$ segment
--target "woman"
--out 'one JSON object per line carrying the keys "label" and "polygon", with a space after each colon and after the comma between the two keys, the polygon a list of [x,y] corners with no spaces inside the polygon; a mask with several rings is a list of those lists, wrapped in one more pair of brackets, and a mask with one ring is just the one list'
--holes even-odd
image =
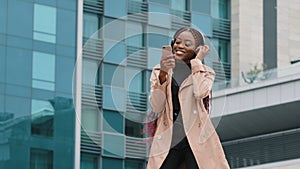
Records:
{"label": "woman", "polygon": [[209,50],[208,46],[204,44],[204,38],[202,34],[195,29],[189,27],[185,27],[178,30],[174,35],[171,47],[163,46],[163,53],[161,59],[160,64],[154,67],[150,78],[151,84],[150,103],[152,110],[158,117],[156,124],[156,128],[152,143],[148,161],[147,169],[174,169],[178,168],[195,169],[225,169],[229,168],[220,141],[208,115],[208,109],[209,99],[215,75],[213,70],[203,64],[204,57],[208,54]]}

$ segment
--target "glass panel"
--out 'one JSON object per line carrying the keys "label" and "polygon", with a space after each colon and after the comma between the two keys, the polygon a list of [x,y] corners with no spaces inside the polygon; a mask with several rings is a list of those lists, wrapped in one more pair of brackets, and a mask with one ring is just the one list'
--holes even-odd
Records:
{"label": "glass panel", "polygon": [[207,36],[211,37],[212,35],[212,21],[211,16],[207,15],[203,15],[194,13],[192,13],[192,22],[195,26],[199,28],[202,33],[206,36]]}
{"label": "glass panel", "polygon": [[53,137],[53,131],[54,119],[54,115],[55,111],[52,105],[49,101],[35,100],[33,98],[31,105],[31,134],[36,135],[44,136],[49,137]]}
{"label": "glass panel", "polygon": [[[169,0],[149,0],[147,1],[159,3],[162,4],[169,6]],[[152,12],[152,11],[151,10],[151,12]]]}
{"label": "glass panel", "polygon": [[84,13],[83,18],[83,37],[88,38],[96,38],[96,39],[98,38],[98,34],[94,34],[98,31],[100,25],[98,16],[93,14]]}
{"label": "glass panel", "polygon": [[151,25],[153,25],[161,27],[170,28],[171,26],[171,20],[170,9],[167,7],[162,6],[153,4],[149,4],[149,8],[148,19],[149,21],[147,22]]}
{"label": "glass panel", "polygon": [[34,51],[33,54],[32,72],[32,76],[33,80],[32,83],[32,87],[37,88],[49,90],[54,90],[55,72],[55,55],[39,52]]}
{"label": "glass panel", "polygon": [[140,47],[143,46],[144,46],[143,29],[143,27],[141,23],[135,22],[127,21],[126,34],[126,39],[127,45]]}
{"label": "glass panel", "polygon": [[[125,119],[125,132],[126,136],[136,137],[138,138],[142,138],[143,136],[142,132],[143,128],[143,124],[138,122],[133,121],[130,119]],[[132,118],[131,116],[130,118]]]}
{"label": "glass panel", "polygon": [[33,72],[32,77],[35,79],[37,79],[49,81],[54,81],[55,79],[55,57],[54,55],[45,53],[39,52],[34,51],[33,54]]}
{"label": "glass panel", "polygon": [[124,128],[124,119],[122,114],[120,114],[120,112],[105,110],[103,112],[103,130],[109,132],[118,133],[123,134]]}
{"label": "glass panel", "polygon": [[120,65],[121,64],[125,64],[126,52],[126,48],[124,43],[120,43],[111,41],[105,40],[104,45],[104,62],[107,62],[116,64]]}
{"label": "glass panel", "polygon": [[30,148],[30,169],[53,169],[53,151],[41,149],[36,149],[32,148],[31,150]]}
{"label": "glass panel", "polygon": [[55,40],[56,28],[56,8],[48,6],[38,4],[34,4],[34,34],[33,38],[36,40],[39,40],[48,42],[55,43],[56,39]]}
{"label": "glass panel", "polygon": [[122,169],[123,167],[123,160],[118,159],[108,158],[103,157],[102,160],[102,168],[105,169]]}
{"label": "glass panel", "polygon": [[[123,135],[118,135],[108,134],[104,133],[102,139],[103,137],[103,141],[102,154],[104,156],[112,157],[123,158],[124,156],[124,149],[125,139]],[[123,168],[123,164],[119,167],[115,167],[121,165],[117,163],[117,160],[110,164],[110,167],[108,167],[103,157],[103,168],[115,169],[119,169]],[[120,160],[121,162],[124,160]],[[117,164],[112,164],[115,163]]]}
{"label": "glass panel", "polygon": [[126,159],[125,162],[125,169],[143,169],[145,168],[145,164],[144,161],[140,160],[132,159]]}
{"label": "glass panel", "polygon": [[149,47],[154,47],[160,49],[161,49],[161,47],[165,45],[169,45],[170,44],[168,34],[169,34],[168,30],[160,28],[154,27],[149,27],[149,32],[151,33],[148,33],[148,43]]}
{"label": "glass panel", "polygon": [[8,83],[31,87],[32,71],[32,51],[30,50],[23,50],[25,49],[7,47],[6,50],[7,50],[6,59],[6,83]]}
{"label": "glass panel", "polygon": [[229,18],[229,8],[230,2],[227,0],[211,0],[211,4],[212,16],[216,18],[230,19]]}
{"label": "glass panel", "polygon": [[76,22],[77,24],[76,18],[76,14],[78,14],[74,11],[66,10],[62,9],[58,9],[57,12],[57,29],[56,36],[57,34],[57,39],[56,39],[58,44],[75,47],[76,45],[76,33],[77,27]]}
{"label": "glass panel", "polygon": [[116,17],[114,18],[119,18],[124,16],[128,13],[127,12],[126,6],[127,8],[126,2],[127,4],[126,0],[104,0],[104,14],[107,16]]}
{"label": "glass panel", "polygon": [[56,59],[56,63],[55,67],[56,71],[55,78],[55,87],[56,91],[65,93],[70,94],[72,94],[72,88],[75,82],[73,75],[74,75],[75,67],[75,59],[73,58],[59,56],[54,59]]}
{"label": "glass panel", "polygon": [[105,17],[104,20],[104,24],[103,29],[104,39],[108,39],[118,41],[116,42],[123,41],[125,37],[125,22],[121,20],[112,19],[112,18]]}
{"label": "glass panel", "polygon": [[[7,26],[6,30],[9,35],[22,36],[20,37],[32,38],[33,22],[33,6],[32,2],[16,0],[1,0],[0,4],[5,8],[7,8],[7,15],[3,15],[8,17],[7,18],[7,22],[1,22],[1,25],[6,26]],[[7,5],[5,5],[6,3],[7,1]]]}
{"label": "glass panel", "polygon": [[171,7],[172,9],[184,11],[187,10],[187,0],[171,0]]}
{"label": "glass panel", "polygon": [[0,45],[0,82],[4,82],[5,80],[5,59],[6,53],[5,49],[6,49],[4,46]]}
{"label": "glass panel", "polygon": [[210,1],[212,0],[200,0],[202,1],[196,0],[192,0],[191,3],[192,12],[193,11],[195,11],[207,14],[211,15],[210,14]]}
{"label": "glass panel", "polygon": [[124,87],[124,80],[125,75],[124,68],[123,66],[114,65],[110,64],[104,64],[103,67],[104,84],[109,85],[115,86]]}
{"label": "glass panel", "polygon": [[98,123],[100,122],[100,119],[98,110],[96,109],[91,108],[83,107],[82,112],[81,126],[84,130],[93,131],[98,131],[99,127]]}
{"label": "glass panel", "polygon": [[84,153],[81,153],[80,164],[80,168],[83,169],[98,169],[98,157],[97,155],[93,155]]}
{"label": "glass panel", "polygon": [[116,110],[120,112],[124,112],[125,111],[126,103],[125,95],[125,91],[123,88],[115,87],[103,87],[103,108],[112,110]]}
{"label": "glass panel", "polygon": [[138,92],[144,92],[144,83],[143,74],[142,70],[131,67],[126,67],[126,82],[125,86],[127,90],[127,91]]}

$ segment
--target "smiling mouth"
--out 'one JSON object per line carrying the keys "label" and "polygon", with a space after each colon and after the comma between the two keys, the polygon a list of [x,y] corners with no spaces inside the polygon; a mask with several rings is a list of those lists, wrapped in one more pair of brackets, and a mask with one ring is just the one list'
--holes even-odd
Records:
{"label": "smiling mouth", "polygon": [[175,54],[176,52],[176,54],[181,55],[185,54],[185,52],[184,51],[176,50]]}

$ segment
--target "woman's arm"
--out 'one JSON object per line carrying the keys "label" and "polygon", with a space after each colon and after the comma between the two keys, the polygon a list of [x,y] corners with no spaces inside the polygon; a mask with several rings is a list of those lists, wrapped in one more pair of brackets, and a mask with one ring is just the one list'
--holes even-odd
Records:
{"label": "woman's arm", "polygon": [[215,76],[215,72],[210,68],[207,66],[203,65],[200,59],[196,58],[191,60],[192,71],[192,75],[194,91],[194,96],[199,100],[204,98],[208,96],[209,95],[211,90],[212,90],[212,86],[214,81]]}
{"label": "woman's arm", "polygon": [[156,113],[161,113],[163,110],[164,112],[166,101],[166,87],[168,82],[165,78],[164,81],[165,82],[160,82],[160,70],[159,66],[157,66],[153,68],[152,73],[150,79],[150,83],[151,87],[150,92],[150,104],[152,111]]}

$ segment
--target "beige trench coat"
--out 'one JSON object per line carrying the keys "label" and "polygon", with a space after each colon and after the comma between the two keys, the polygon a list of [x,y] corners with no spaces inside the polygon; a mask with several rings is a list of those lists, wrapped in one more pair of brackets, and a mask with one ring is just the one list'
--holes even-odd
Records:
{"label": "beige trench coat", "polygon": [[[202,100],[210,94],[210,93],[215,76],[215,72],[210,68],[202,64],[202,62],[198,59],[193,59],[191,62],[192,73],[183,82],[180,87],[178,95],[181,105],[181,109],[184,128],[187,138],[198,165],[200,169],[228,169],[229,167],[226,159],[218,136],[205,108]],[[154,66],[150,80],[151,84],[150,103],[153,112],[157,113],[161,113],[157,121],[157,129],[154,136],[149,155],[147,169],[159,169],[168,154],[170,148],[172,137],[172,128],[173,122],[171,84],[172,77],[168,75],[167,81],[162,84],[159,81],[159,74],[160,70],[159,66]],[[172,75],[172,69],[167,73]],[[179,168],[185,168],[183,165]]]}

